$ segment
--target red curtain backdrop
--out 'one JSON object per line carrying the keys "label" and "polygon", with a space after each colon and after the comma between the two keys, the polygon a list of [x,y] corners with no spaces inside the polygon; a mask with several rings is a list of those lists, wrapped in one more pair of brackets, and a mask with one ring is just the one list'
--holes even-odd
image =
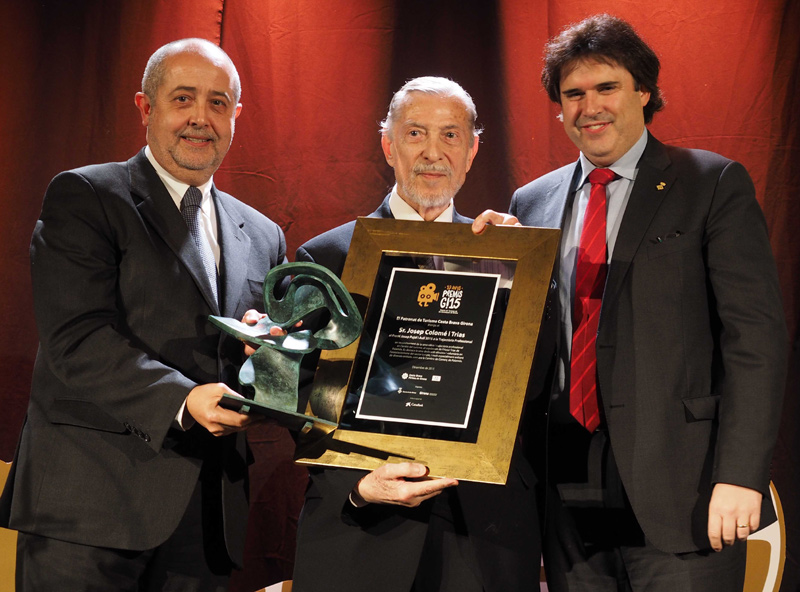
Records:
{"label": "red curtain backdrop", "polygon": [[[57,172],[86,164],[130,158],[144,143],[144,132],[133,103],[147,57],[160,45],[185,36],[203,37],[220,44],[236,62],[242,79],[244,107],[231,151],[215,177],[216,184],[275,219],[286,232],[290,252],[314,235],[376,208],[394,180],[379,147],[378,122],[384,117],[391,93],[412,77],[431,74],[455,78],[473,95],[484,130],[478,157],[457,200],[459,211],[472,216],[487,208],[506,210],[513,189],[577,157],[539,83],[543,43],[564,26],[599,11],[589,0],[260,0],[4,1],[0,45],[3,106],[0,121],[5,140],[0,143],[0,281],[0,372],[4,379],[0,425],[0,458],[11,459],[25,411],[37,339],[32,313],[27,247],[46,185]],[[782,591],[800,588],[800,479],[798,475],[800,443],[800,350],[798,324],[800,305],[800,204],[800,138],[798,130],[800,39],[800,3],[794,0],[677,0],[664,5],[608,0],[602,10],[629,20],[662,57],[662,82],[668,104],[649,129],[665,143],[713,150],[744,163],[753,177],[768,222],[781,279],[794,356],[772,475],[785,504],[789,549]],[[248,565],[231,588],[246,592],[290,576],[296,519],[301,506],[306,473],[291,464],[291,439],[274,426],[249,435],[255,452]]]}

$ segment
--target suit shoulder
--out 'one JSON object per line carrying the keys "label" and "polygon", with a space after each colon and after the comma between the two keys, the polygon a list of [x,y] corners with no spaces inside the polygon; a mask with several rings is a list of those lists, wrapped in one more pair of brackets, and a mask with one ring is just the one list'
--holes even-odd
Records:
{"label": "suit shoulder", "polygon": [[342,225],[316,236],[305,243],[296,251],[295,261],[308,261],[320,264],[340,276],[343,270],[356,222],[351,221]]}
{"label": "suit shoulder", "polygon": [[128,166],[126,162],[113,162],[109,163],[94,164],[76,168],[61,172],[54,177],[50,184],[57,184],[61,182],[67,182],[76,178],[80,178],[92,185],[112,185],[116,186],[122,184],[129,185],[130,181],[130,175]]}
{"label": "suit shoulder", "polygon": [[131,190],[131,177],[128,165],[124,162],[116,162],[90,165],[61,172],[50,181],[44,195],[44,207],[84,208],[88,211],[98,208],[103,209],[120,207],[127,208],[132,207]]}
{"label": "suit shoulder", "polygon": [[680,168],[690,169],[698,172],[698,173],[722,170],[732,165],[738,168],[745,169],[741,164],[720,154],[711,151],[700,149],[685,148],[676,146],[664,145],[665,150],[673,166]]}
{"label": "suit shoulder", "polygon": [[523,197],[534,197],[540,194],[546,193],[554,187],[562,184],[565,178],[569,179],[574,171],[576,165],[574,162],[539,177],[516,190],[513,195]]}
{"label": "suit shoulder", "polygon": [[304,243],[300,248],[306,250],[312,257],[316,253],[332,249],[347,252],[355,227],[356,221],[353,220],[320,234]]}

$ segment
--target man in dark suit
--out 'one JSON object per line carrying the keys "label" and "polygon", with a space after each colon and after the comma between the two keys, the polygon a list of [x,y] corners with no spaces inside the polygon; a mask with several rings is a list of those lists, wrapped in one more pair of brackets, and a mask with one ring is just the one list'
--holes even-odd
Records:
{"label": "man in dark suit", "polygon": [[[371,472],[342,469],[313,470],[300,523],[293,587],[299,592],[371,592],[448,591],[459,592],[516,592],[538,586],[539,560],[538,522],[535,507],[532,470],[522,458],[514,459],[507,486],[458,483],[452,479],[425,480],[426,466],[414,463],[387,464]],[[397,184],[371,217],[463,223],[472,222],[454,211],[453,198],[462,185],[478,149],[475,106],[469,95],[457,83],[443,78],[423,77],[409,81],[393,97],[386,120],[382,124],[382,146],[387,162],[394,168]],[[317,262],[341,275],[355,224],[351,222],[315,237],[297,250],[297,260]]]}
{"label": "man in dark suit", "polygon": [[542,79],[552,101],[560,104],[565,131],[581,152],[579,161],[535,180],[514,193],[510,211],[522,224],[563,228],[561,251],[552,285],[552,309],[560,311],[544,321],[537,361],[544,361],[549,378],[531,386],[543,392],[540,433],[548,437],[533,445],[547,451],[543,552],[549,588],[552,592],[583,590],[713,591],[730,592],[743,589],[746,536],[774,519],[768,491],[770,459],[777,432],[785,372],[786,334],[778,282],[765,224],[751,181],[742,165],[710,152],[664,146],[644,128],[664,105],[658,85],[659,59],[625,21],[601,14],[566,29],[547,45]]}
{"label": "man in dark suit", "polygon": [[285,242],[281,229],[267,218],[214,186],[212,177],[229,149],[239,111],[240,83],[234,64],[220,48],[206,40],[188,39],[165,45],[151,56],[135,101],[147,130],[147,147],[126,162],[90,166],[59,174],[48,187],[31,246],[35,314],[40,338],[29,408],[10,477],[2,498],[2,524],[19,531],[17,590],[225,590],[232,565],[240,562],[247,512],[244,432],[253,420],[218,405],[224,393],[232,394],[243,353],[241,343],[220,333],[206,321],[211,314],[237,318],[261,302],[261,283],[269,268],[285,261]]}

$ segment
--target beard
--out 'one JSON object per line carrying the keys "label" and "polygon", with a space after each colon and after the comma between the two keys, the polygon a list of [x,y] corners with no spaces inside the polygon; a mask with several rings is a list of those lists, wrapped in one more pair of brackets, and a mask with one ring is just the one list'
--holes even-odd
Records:
{"label": "beard", "polygon": [[[167,149],[173,159],[181,168],[198,171],[205,170],[210,168],[217,169],[224,158],[232,142],[234,128],[231,129],[230,141],[226,147],[217,135],[211,131],[194,127],[190,125],[176,134],[178,142]],[[210,153],[204,150],[195,153],[190,146],[185,145],[180,141],[183,136],[201,137],[212,142]]]}
{"label": "beard", "polygon": [[222,160],[217,150],[208,155],[199,155],[193,154],[182,147],[170,147],[168,151],[176,164],[182,168],[189,170],[204,170],[212,167],[216,170]]}
{"label": "beard", "polygon": [[[444,206],[450,203],[457,193],[462,184],[453,184],[452,173],[449,167],[437,165],[416,165],[412,170],[412,175],[408,181],[400,183],[403,194],[416,205],[425,208],[435,208]],[[431,172],[443,173],[446,174],[449,181],[448,186],[436,191],[430,191],[422,192],[418,191],[417,186],[415,182],[417,175]]]}

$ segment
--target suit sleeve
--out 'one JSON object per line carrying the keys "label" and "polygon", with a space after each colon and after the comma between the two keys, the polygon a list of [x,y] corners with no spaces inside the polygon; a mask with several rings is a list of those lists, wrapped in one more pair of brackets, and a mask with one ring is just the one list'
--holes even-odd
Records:
{"label": "suit sleeve", "polygon": [[302,246],[297,249],[295,256],[295,262],[307,262],[314,263],[315,261],[312,255]]}
{"label": "suit sleeve", "polygon": [[36,225],[31,244],[31,261],[35,316],[40,339],[40,363],[46,363],[52,376],[67,388],[71,398],[93,403],[119,422],[122,431],[126,422],[133,417],[138,425],[147,426],[150,447],[158,451],[177,412],[188,393],[196,384],[174,369],[160,362],[138,346],[133,336],[126,332],[126,320],[120,309],[122,305],[119,287],[119,264],[124,255],[119,246],[118,233],[126,231],[110,224],[95,188],[84,176],[76,173],[63,173],[54,179],[46,193],[40,218]]}
{"label": "suit sleeve", "polygon": [[516,190],[513,194],[511,200],[509,208],[509,213],[513,216],[518,217],[518,202],[519,190]]}
{"label": "suit sleeve", "polygon": [[722,366],[719,370],[719,430],[712,478],[714,483],[724,482],[756,489],[768,496],[769,468],[777,433],[786,372],[787,334],[777,273],[770,246],[764,217],[756,200],[753,184],[743,166],[732,161],[722,170],[708,216],[704,243],[707,271],[718,323],[718,347]]}

